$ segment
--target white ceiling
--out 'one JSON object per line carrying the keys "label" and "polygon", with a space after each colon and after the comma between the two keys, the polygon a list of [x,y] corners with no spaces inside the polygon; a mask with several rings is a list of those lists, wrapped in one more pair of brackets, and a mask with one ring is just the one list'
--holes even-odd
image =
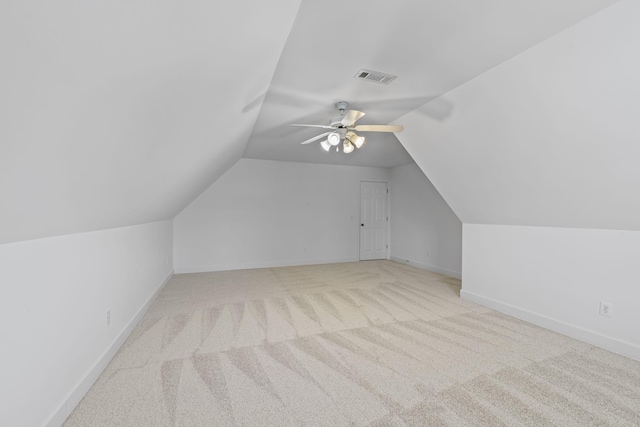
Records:
{"label": "white ceiling", "polygon": [[623,0],[446,94],[440,100],[455,105],[454,113],[440,122],[416,111],[397,119],[407,127],[399,138],[463,223],[631,230],[640,230],[640,127],[637,122],[640,115],[640,58],[637,54],[640,40],[640,26],[636,23],[640,12],[640,1]]}
{"label": "white ceiling", "polygon": [[[243,156],[253,158],[367,166],[393,167],[413,161],[393,134],[366,133],[367,147],[349,154],[322,151],[318,143],[302,146],[297,143],[324,132],[320,129],[289,127],[293,123],[328,124],[329,118],[336,115],[335,102],[343,100],[350,102],[352,107],[368,114],[357,124],[385,124],[415,109],[430,100],[460,85],[613,2],[609,0],[482,0],[399,1],[367,0],[353,1],[327,0],[323,1],[303,1],[276,70],[269,90],[264,97],[259,116]],[[387,86],[352,78],[362,68],[393,74],[399,77]],[[441,114],[449,114],[453,106],[448,105],[438,108]],[[249,103],[246,108],[259,108],[259,103]]]}
{"label": "white ceiling", "polygon": [[[241,157],[391,167],[412,161],[395,137],[370,134],[365,148],[350,155],[323,152],[316,144],[301,146],[297,143],[314,135],[314,130],[288,127],[291,122],[324,123],[335,113],[333,103],[344,99],[368,114],[358,123],[388,123],[608,5],[613,0],[459,0],[383,2],[379,0],[305,1],[294,0],[221,2],[164,0],[135,2],[121,0],[89,2],[38,0],[0,3],[0,201],[0,243],[171,219]],[[362,67],[398,75],[398,80],[385,87],[351,78]],[[441,103],[419,113],[442,118],[452,114],[458,105]]]}
{"label": "white ceiling", "polygon": [[268,86],[296,15],[300,0],[216,2],[205,0],[104,1],[30,0],[0,2],[0,147],[0,243],[136,224],[172,218],[240,158],[259,112],[242,110],[247,99]]}

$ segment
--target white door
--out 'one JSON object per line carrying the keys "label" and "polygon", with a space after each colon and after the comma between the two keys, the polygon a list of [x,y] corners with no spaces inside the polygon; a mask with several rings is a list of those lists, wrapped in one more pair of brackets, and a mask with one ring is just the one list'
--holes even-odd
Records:
{"label": "white door", "polygon": [[361,182],[360,243],[360,260],[386,259],[387,255],[387,184],[376,182]]}

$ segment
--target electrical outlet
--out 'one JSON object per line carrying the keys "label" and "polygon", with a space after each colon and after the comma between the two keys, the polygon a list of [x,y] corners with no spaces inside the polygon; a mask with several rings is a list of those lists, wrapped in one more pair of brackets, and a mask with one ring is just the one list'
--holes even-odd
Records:
{"label": "electrical outlet", "polygon": [[110,324],[110,310],[107,310],[106,315],[106,323],[108,327]]}
{"label": "electrical outlet", "polygon": [[610,317],[612,317],[613,306],[610,302],[601,301],[600,303],[600,307],[599,314],[603,316]]}

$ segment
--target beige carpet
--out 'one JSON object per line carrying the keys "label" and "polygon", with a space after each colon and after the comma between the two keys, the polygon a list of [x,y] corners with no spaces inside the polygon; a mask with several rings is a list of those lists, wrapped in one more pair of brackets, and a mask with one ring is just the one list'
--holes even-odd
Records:
{"label": "beige carpet", "polygon": [[640,426],[640,363],[459,299],[460,281],[387,260],[355,263],[176,275],[68,420],[64,426],[400,426],[590,426],[595,425]]}

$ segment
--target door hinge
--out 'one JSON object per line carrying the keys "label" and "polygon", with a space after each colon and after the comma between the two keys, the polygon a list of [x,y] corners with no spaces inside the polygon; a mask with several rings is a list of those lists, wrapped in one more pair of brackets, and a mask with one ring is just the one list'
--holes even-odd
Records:
{"label": "door hinge", "polygon": [[386,220],[389,221],[389,217],[387,215]]}
{"label": "door hinge", "polygon": [[386,189],[387,195],[389,193],[389,189]]}
{"label": "door hinge", "polygon": [[388,244],[386,244],[386,248],[388,249]]}

